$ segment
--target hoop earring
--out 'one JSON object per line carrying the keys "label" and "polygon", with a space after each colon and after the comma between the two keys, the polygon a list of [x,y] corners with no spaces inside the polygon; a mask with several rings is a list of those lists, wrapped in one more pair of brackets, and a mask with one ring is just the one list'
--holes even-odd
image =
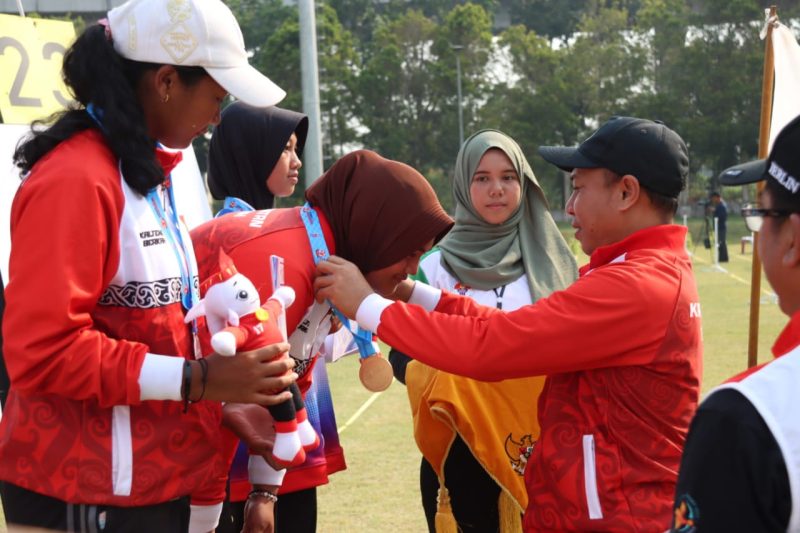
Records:
{"label": "hoop earring", "polygon": [[165,103],[167,103],[168,102],[170,98],[170,94],[168,93],[166,93],[162,98],[162,102]]}

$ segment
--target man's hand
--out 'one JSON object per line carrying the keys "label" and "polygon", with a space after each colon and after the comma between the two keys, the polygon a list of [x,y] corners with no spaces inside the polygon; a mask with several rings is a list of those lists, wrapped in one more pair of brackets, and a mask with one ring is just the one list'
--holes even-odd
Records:
{"label": "man's hand", "polygon": [[[207,381],[203,398],[211,400],[244,403],[254,403],[267,406],[278,404],[291,398],[291,392],[284,390],[297,379],[297,375],[291,371],[295,362],[289,357],[274,359],[290,349],[288,343],[277,343],[254,351],[238,353],[233,356],[225,356],[214,354],[206,358],[208,365]],[[201,371],[198,362],[193,362],[192,376],[191,399],[197,399],[202,392]]]}
{"label": "man's hand", "polygon": [[337,256],[332,256],[326,261],[321,262],[317,265],[316,276],[314,283],[315,296],[319,303],[328,300],[349,318],[354,319],[359,306],[364,299],[373,292],[367,281],[355,265]]}

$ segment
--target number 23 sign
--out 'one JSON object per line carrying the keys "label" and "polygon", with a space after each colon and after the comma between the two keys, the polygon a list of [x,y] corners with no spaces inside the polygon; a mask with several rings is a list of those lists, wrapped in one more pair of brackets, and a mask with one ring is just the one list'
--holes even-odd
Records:
{"label": "number 23 sign", "polygon": [[67,106],[71,98],[61,79],[61,67],[64,53],[76,36],[72,22],[29,18],[0,14],[0,117],[3,123],[27,124],[37,119],[41,119]]}

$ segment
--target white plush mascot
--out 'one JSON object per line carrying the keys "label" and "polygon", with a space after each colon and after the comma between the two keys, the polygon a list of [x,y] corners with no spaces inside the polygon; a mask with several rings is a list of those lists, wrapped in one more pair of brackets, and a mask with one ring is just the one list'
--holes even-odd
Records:
{"label": "white plush mascot", "polygon": [[[205,316],[211,337],[211,344],[215,351],[221,355],[232,356],[239,351],[249,351],[286,340],[286,336],[279,326],[279,320],[296,296],[292,287],[279,287],[262,306],[259,301],[259,295],[253,283],[246,277],[238,272],[229,256],[221,251],[219,270],[202,283],[201,290],[206,295],[187,314],[185,319],[187,323],[200,316]],[[293,383],[289,388],[293,399],[268,407],[274,421],[276,434],[272,457],[275,463],[281,467],[296,466],[305,462],[306,452],[314,449],[321,443],[318,436],[309,422],[301,394],[297,385]],[[285,353],[277,357],[288,357]]]}

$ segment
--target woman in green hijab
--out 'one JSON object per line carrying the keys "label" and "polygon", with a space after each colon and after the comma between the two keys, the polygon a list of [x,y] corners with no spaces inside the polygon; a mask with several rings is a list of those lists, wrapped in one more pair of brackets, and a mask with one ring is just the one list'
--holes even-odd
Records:
{"label": "woman in green hijab", "polygon": [[[456,522],[462,532],[521,531],[520,516],[528,501],[522,473],[528,456],[538,436],[537,399],[544,382],[543,376],[486,383],[436,371],[395,351],[390,355],[397,378],[406,382],[414,418],[415,438],[423,456],[420,479],[423,504],[430,532],[455,531]],[[467,139],[459,151],[454,172],[455,226],[439,246],[422,258],[416,278],[433,286],[473,297],[477,302],[511,311],[567,286],[578,277],[575,260],[549,212],[545,196],[517,142],[498,130],[481,130]]]}

